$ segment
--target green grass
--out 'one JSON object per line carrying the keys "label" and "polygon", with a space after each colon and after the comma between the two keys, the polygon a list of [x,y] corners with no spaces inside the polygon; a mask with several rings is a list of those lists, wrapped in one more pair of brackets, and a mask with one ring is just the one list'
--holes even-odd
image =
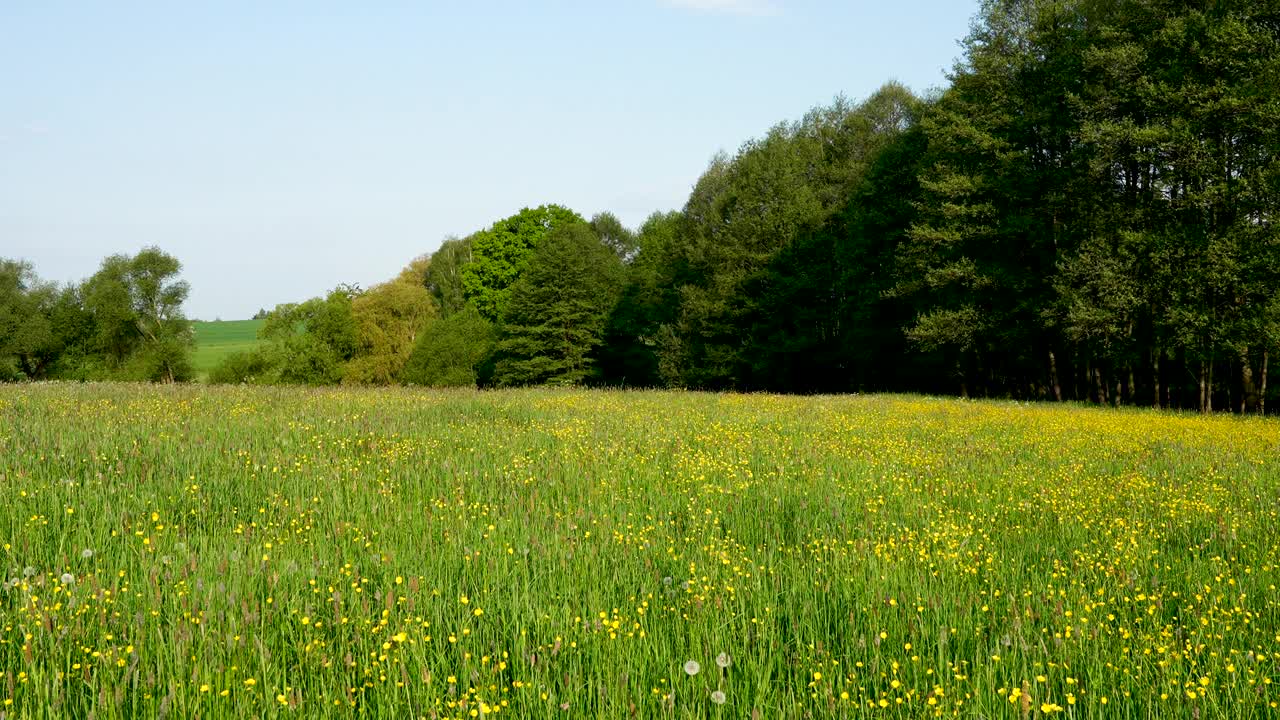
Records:
{"label": "green grass", "polygon": [[198,378],[202,379],[228,355],[237,352],[251,350],[259,343],[257,335],[265,321],[261,320],[242,320],[238,321],[194,321],[192,324],[195,331],[196,347],[192,355],[192,362]]}
{"label": "green grass", "polygon": [[0,594],[0,702],[7,717],[183,718],[402,717],[626,718],[1272,718],[1280,679],[1280,422],[908,397],[774,397],[660,392],[518,391],[504,392],[45,384],[0,386],[0,522],[6,583]]}

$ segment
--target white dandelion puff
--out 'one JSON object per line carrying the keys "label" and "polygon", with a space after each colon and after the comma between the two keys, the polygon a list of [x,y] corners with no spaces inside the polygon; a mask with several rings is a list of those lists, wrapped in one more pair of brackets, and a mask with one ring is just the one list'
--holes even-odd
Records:
{"label": "white dandelion puff", "polygon": [[722,669],[728,668],[732,663],[731,657],[726,653],[722,651],[715,659],[716,665]]}
{"label": "white dandelion puff", "polygon": [[26,566],[23,570],[23,577],[28,578],[33,577],[37,572],[35,568],[31,566]]}
{"label": "white dandelion puff", "polygon": [[712,702],[718,705],[723,705],[727,699],[724,691],[717,690],[711,693],[710,698]]}
{"label": "white dandelion puff", "polygon": [[690,676],[694,676],[698,674],[701,668],[699,663],[694,660],[688,660],[683,667],[684,671]]}
{"label": "white dandelion puff", "polygon": [[87,560],[92,558],[94,554],[94,550],[86,548],[81,551],[80,556],[83,559]]}
{"label": "white dandelion puff", "polygon": [[63,585],[72,585],[75,581],[75,576],[70,573],[65,573],[61,575],[60,580]]}

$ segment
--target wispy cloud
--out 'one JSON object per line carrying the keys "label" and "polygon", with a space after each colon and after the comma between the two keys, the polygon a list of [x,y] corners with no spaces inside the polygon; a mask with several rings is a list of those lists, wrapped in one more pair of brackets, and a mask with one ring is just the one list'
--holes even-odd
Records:
{"label": "wispy cloud", "polygon": [[760,16],[777,15],[781,11],[777,3],[773,0],[660,0],[668,6],[702,12]]}

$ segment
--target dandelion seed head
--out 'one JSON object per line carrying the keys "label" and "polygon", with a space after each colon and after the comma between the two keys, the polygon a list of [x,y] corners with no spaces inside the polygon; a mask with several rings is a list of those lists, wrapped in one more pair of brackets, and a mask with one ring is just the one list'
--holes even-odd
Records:
{"label": "dandelion seed head", "polygon": [[94,553],[93,549],[86,548],[81,551],[80,556],[83,559],[89,559],[93,557]]}
{"label": "dandelion seed head", "polygon": [[699,663],[694,660],[688,660],[683,667],[684,671],[690,676],[694,676],[698,674],[701,668]]}
{"label": "dandelion seed head", "polygon": [[712,692],[710,698],[712,702],[718,705],[723,705],[727,699],[724,691],[717,690]]}
{"label": "dandelion seed head", "polygon": [[722,669],[727,668],[731,665],[732,661],[730,656],[726,652],[722,652],[715,658],[716,665]]}
{"label": "dandelion seed head", "polygon": [[60,580],[63,585],[72,585],[75,581],[75,576],[70,573],[65,573],[61,575]]}

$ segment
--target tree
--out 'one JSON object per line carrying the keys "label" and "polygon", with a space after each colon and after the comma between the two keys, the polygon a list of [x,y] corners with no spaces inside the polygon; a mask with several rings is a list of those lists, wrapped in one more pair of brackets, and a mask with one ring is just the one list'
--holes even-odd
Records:
{"label": "tree", "polygon": [[344,370],[343,382],[355,384],[392,384],[398,381],[402,369],[415,345],[418,334],[429,320],[435,316],[436,310],[432,297],[422,282],[421,272],[411,267],[395,280],[375,286],[355,297],[351,303],[351,313],[356,333],[356,347]]}
{"label": "tree", "polygon": [[681,212],[655,213],[646,220],[636,237],[636,250],[625,267],[622,293],[608,319],[603,343],[598,353],[601,378],[609,384],[650,387],[679,383],[675,367],[679,354],[677,349],[668,345],[674,337],[672,327],[679,305],[678,287],[687,281],[679,250],[685,220]]}
{"label": "tree", "polygon": [[[836,345],[835,313],[840,285],[834,272],[835,236],[823,230],[846,205],[883,144],[912,123],[914,98],[902,86],[890,85],[859,106],[839,97],[830,106],[813,109],[799,122],[777,125],[763,138],[746,142],[734,157],[717,156],[695,187],[683,212],[685,222],[679,247],[681,274],[678,309],[664,339],[663,364],[674,370],[673,382],[687,386],[749,388],[787,387],[774,372],[783,368],[793,377],[807,375],[795,361],[824,343],[829,358]],[[805,296],[814,310],[804,318],[795,313],[803,309],[785,300]]]}
{"label": "tree", "polygon": [[607,318],[617,299],[622,280],[621,261],[584,223],[570,223],[556,229],[542,241],[527,268],[513,287],[502,318],[494,377],[498,385],[524,385],[544,383],[569,384],[580,383],[594,376],[595,364],[594,352],[602,341]]}
{"label": "tree", "polygon": [[1053,278],[1058,262],[1078,239],[1080,205],[1069,200],[1078,183],[1078,119],[1066,102],[1081,92],[1079,22],[1076,9],[1055,0],[988,0],[965,43],[966,55],[952,73],[952,86],[921,120],[928,139],[927,157],[919,179],[923,191],[918,214],[899,251],[895,297],[912,306],[915,315],[905,332],[918,350],[938,355],[963,393],[972,389],[987,394],[1037,395],[1054,385],[1056,317]]}
{"label": "tree", "polygon": [[264,343],[250,352],[229,355],[209,375],[210,382],[234,383],[247,382],[266,384],[327,385],[340,383],[346,374],[347,364],[355,355],[359,347],[359,334],[352,310],[353,302],[361,292],[353,285],[344,285],[337,288],[323,298],[313,298],[302,303],[290,303],[279,305],[267,315],[258,336]]}
{"label": "tree", "polygon": [[52,285],[41,282],[28,263],[0,259],[0,380],[24,378],[37,379],[44,377],[56,356],[56,339],[50,318],[57,291]]}
{"label": "tree", "polygon": [[553,230],[566,225],[586,224],[582,217],[572,211],[557,205],[545,205],[533,209],[525,208],[515,215],[497,222],[492,227],[471,236],[471,260],[461,267],[461,280],[464,296],[487,320],[496,321],[504,315],[510,288],[518,279],[526,267],[533,252],[544,238]]}
{"label": "tree", "polygon": [[466,303],[463,285],[463,269],[470,262],[472,253],[471,246],[472,238],[447,238],[433,254],[424,276],[424,284],[435,300],[439,315],[448,316],[463,309]]}
{"label": "tree", "polygon": [[825,162],[838,168],[827,172],[839,181],[826,187],[843,203],[820,227],[798,231],[789,243],[775,252],[766,266],[746,282],[743,288],[752,305],[749,333],[745,333],[748,385],[787,391],[844,391],[865,386],[873,371],[878,371],[884,384],[902,353],[896,317],[889,315],[883,294],[891,285],[892,254],[914,214],[911,203],[920,194],[915,175],[923,144],[917,122],[926,105],[902,85],[890,82],[857,106],[839,123],[818,126],[829,129],[823,143],[832,149]]}
{"label": "tree", "polygon": [[101,363],[98,372],[112,378],[171,382],[191,379],[193,374],[188,355],[194,338],[189,323],[181,310],[189,291],[188,283],[177,279],[182,267],[179,260],[152,246],[141,251],[136,256],[114,255],[105,259],[98,271],[84,283],[78,294],[93,329],[89,357]]}
{"label": "tree", "polygon": [[483,318],[473,306],[467,305],[460,310],[445,317],[429,321],[423,329],[401,373],[401,381],[407,384],[431,387],[473,387],[484,381],[491,371],[486,369],[492,355],[496,339],[494,326]]}
{"label": "tree", "polygon": [[633,259],[639,250],[637,234],[625,227],[613,213],[603,212],[592,217],[590,224],[592,230],[603,244],[610,248],[624,263],[629,262]]}

